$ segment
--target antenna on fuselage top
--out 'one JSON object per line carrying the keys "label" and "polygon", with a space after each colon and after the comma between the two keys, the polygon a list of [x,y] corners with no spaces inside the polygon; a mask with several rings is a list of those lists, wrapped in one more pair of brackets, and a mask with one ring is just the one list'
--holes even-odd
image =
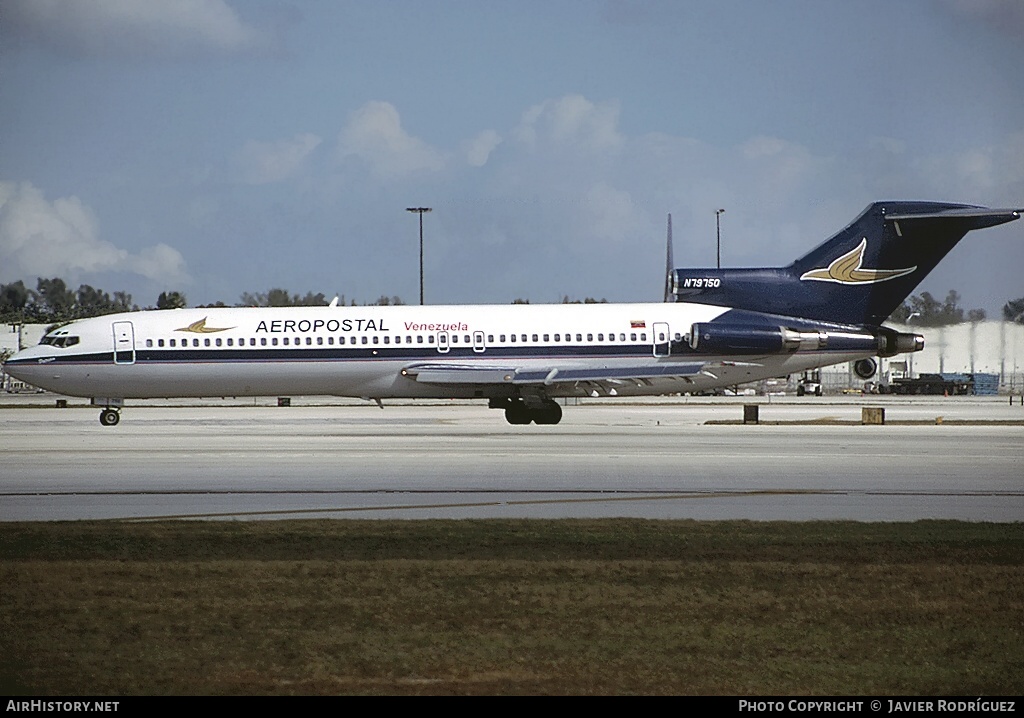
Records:
{"label": "antenna on fuselage top", "polygon": [[674,302],[675,298],[672,291],[672,277],[674,270],[673,248],[672,225],[672,218],[669,212],[667,219],[667,239],[665,280],[663,302]]}

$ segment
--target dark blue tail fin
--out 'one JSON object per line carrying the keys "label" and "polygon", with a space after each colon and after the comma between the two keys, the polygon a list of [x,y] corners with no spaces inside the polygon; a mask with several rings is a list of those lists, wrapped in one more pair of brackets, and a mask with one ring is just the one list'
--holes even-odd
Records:
{"label": "dark blue tail fin", "polygon": [[967,232],[1016,220],[1022,210],[995,210],[977,206],[929,202],[877,202],[870,205],[854,222],[788,267],[772,269],[676,269],[672,276],[676,301],[687,301],[848,324],[878,326],[892,313]]}

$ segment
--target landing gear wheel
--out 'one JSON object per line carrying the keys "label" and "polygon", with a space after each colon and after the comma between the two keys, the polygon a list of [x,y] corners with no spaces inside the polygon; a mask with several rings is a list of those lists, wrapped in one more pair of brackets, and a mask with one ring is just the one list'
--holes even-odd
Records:
{"label": "landing gear wheel", "polygon": [[117,410],[107,408],[101,411],[99,419],[101,424],[104,426],[114,426],[118,424],[120,418],[119,413]]}
{"label": "landing gear wheel", "polygon": [[532,417],[531,413],[524,403],[520,400],[513,400],[505,407],[505,416],[507,423],[515,425],[527,425],[531,423]]}
{"label": "landing gear wheel", "polygon": [[562,417],[562,409],[554,400],[546,400],[541,408],[534,410],[533,415],[533,420],[539,425],[551,425],[558,424]]}

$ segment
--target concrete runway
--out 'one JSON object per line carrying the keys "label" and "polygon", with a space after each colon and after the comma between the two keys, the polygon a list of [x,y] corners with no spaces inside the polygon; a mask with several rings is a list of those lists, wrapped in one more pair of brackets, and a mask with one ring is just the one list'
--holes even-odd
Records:
{"label": "concrete runway", "polygon": [[[1024,408],[1003,398],[838,397],[833,399],[743,397],[731,399],[680,398],[568,406],[559,426],[511,426],[481,403],[405,402],[380,409],[371,404],[331,398],[294,399],[292,407],[277,407],[272,400],[134,402],[125,409],[118,427],[102,427],[96,409],[70,399],[70,409],[55,409],[53,395],[0,397],[0,517],[1,521],[179,517],[228,519],[333,518],[507,518],[620,517],[779,520],[848,519],[864,521],[896,521],[936,518],[1008,522],[1024,520],[1024,426],[981,423],[955,426],[954,421],[1024,421]],[[860,422],[861,406],[886,406],[886,421],[921,421],[915,425],[860,426],[829,423],[839,421]],[[745,426],[704,423],[742,418],[743,403],[759,403],[761,421],[818,423]]]}

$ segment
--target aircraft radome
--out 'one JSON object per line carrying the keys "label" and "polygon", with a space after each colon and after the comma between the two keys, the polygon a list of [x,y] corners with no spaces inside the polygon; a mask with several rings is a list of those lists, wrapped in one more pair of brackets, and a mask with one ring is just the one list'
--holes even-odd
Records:
{"label": "aircraft radome", "polygon": [[663,303],[466,306],[410,306],[247,308],[205,308],[132,312],[74,321],[50,331],[39,345],[16,353],[3,366],[15,378],[57,393],[93,398],[104,426],[117,424],[125,398],[332,395],[381,400],[392,398],[478,398],[501,410],[510,424],[557,424],[563,415],[556,398],[576,396],[630,396],[693,392],[785,375],[835,363],[854,361],[857,374],[865,379],[875,374],[875,358],[922,350],[923,337],[886,328],[882,323],[967,232],[1016,220],[1022,211],[943,203],[894,201],[873,203],[847,227],[787,267],[760,269],[677,269],[669,273],[669,301]]}

